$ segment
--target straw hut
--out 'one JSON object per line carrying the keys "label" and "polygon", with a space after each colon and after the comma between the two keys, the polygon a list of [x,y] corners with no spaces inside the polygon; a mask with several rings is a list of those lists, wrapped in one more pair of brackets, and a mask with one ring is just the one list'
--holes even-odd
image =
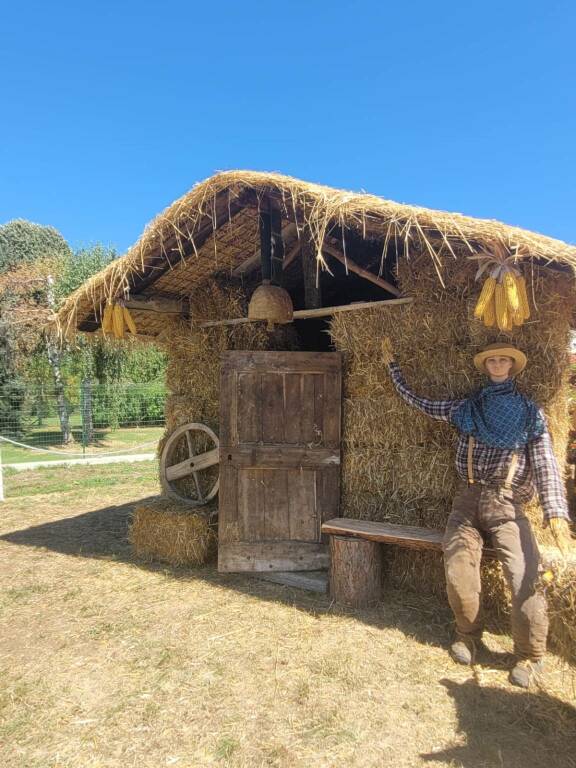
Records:
{"label": "straw hut", "polygon": [[[433,397],[462,396],[480,383],[471,363],[472,354],[486,343],[509,338],[529,355],[529,365],[518,386],[545,408],[560,464],[564,467],[568,428],[569,337],[574,309],[576,246],[497,222],[395,203],[372,195],[345,192],[275,174],[225,171],[199,184],[151,221],[136,244],[120,259],[84,284],[61,308],[58,319],[61,332],[100,333],[106,303],[123,301],[134,319],[138,337],[164,344],[169,354],[167,426],[162,448],[168,447],[166,493],[192,499],[211,495],[213,511],[218,503],[220,566],[225,570],[311,568],[326,562],[318,525],[327,517],[344,516],[443,528],[448,513],[455,480],[452,430],[409,409],[394,393],[379,354],[381,336],[390,334],[406,377],[416,391]],[[488,271],[503,260],[525,278],[531,317],[520,325],[486,327],[473,312]],[[390,579],[429,590],[444,589],[439,557],[399,552],[388,566]],[[282,307],[274,325],[254,319],[254,293],[263,284],[283,288],[294,308]],[[197,472],[185,472],[189,455],[204,457]],[[545,544],[536,504],[529,511]],[[188,424],[200,424],[206,430],[186,431]],[[487,263],[490,269],[478,277],[478,266]],[[494,604],[504,604],[496,586]]]}

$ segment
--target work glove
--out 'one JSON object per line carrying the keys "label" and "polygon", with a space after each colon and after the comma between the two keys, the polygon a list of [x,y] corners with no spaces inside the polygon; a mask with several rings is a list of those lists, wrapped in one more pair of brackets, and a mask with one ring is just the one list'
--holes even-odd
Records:
{"label": "work glove", "polygon": [[392,342],[388,336],[383,336],[381,343],[381,359],[385,365],[389,365],[394,359],[394,354],[392,346]]}
{"label": "work glove", "polygon": [[560,551],[563,557],[567,557],[570,553],[572,543],[568,521],[564,518],[556,517],[549,520],[550,529],[556,545]]}

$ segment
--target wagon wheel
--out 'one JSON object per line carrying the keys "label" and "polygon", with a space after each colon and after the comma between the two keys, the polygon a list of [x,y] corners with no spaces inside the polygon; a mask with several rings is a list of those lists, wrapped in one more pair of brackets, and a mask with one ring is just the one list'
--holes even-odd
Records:
{"label": "wagon wheel", "polygon": [[[215,477],[210,478],[209,468],[219,465],[219,441],[217,435],[206,425],[199,423],[189,423],[178,428],[168,438],[162,450],[160,461],[160,478],[164,492],[172,498],[193,507],[202,506],[208,503],[218,493],[219,481],[218,472],[211,471]],[[212,442],[215,446],[208,450],[205,448]]]}

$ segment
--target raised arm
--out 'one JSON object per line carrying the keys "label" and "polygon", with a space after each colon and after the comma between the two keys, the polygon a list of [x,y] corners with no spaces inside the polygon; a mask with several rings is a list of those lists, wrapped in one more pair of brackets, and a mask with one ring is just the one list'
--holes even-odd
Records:
{"label": "raised arm", "polygon": [[450,421],[451,413],[464,401],[451,399],[441,400],[434,400],[416,395],[412,391],[406,383],[399,365],[394,360],[394,355],[389,337],[384,337],[382,344],[382,360],[384,364],[388,366],[392,381],[399,395],[410,405],[416,408],[432,418],[443,421]]}

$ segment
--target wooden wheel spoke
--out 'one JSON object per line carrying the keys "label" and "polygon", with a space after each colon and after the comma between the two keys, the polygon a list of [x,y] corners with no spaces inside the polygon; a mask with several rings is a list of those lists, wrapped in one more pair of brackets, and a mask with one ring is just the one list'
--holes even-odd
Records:
{"label": "wooden wheel spoke", "polygon": [[203,501],[204,499],[201,489],[199,481],[197,472],[193,471],[192,475],[194,479],[198,495],[200,501]]}
{"label": "wooden wheel spoke", "polygon": [[189,458],[192,458],[194,454],[191,437],[191,433],[188,429],[185,434],[188,448],[188,452]]}

